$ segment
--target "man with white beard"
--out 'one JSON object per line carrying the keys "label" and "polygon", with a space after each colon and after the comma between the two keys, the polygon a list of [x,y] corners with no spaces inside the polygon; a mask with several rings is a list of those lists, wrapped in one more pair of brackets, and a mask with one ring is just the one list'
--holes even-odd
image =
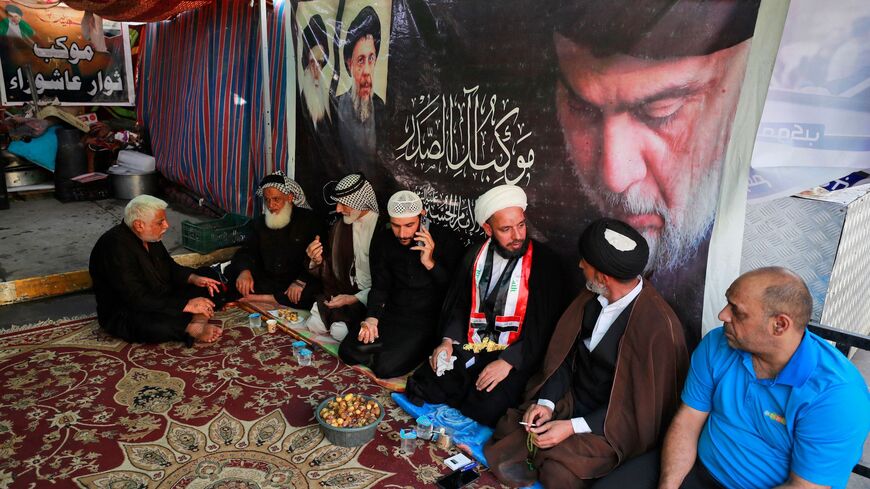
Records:
{"label": "man with white beard", "polygon": [[306,108],[316,131],[321,131],[328,125],[330,117],[330,95],[329,91],[330,81],[324,76],[323,69],[326,65],[328,60],[327,51],[327,38],[324,23],[319,15],[314,15],[302,33],[302,52],[303,74],[300,84]]}
{"label": "man with white beard", "polygon": [[[348,27],[343,53],[346,66],[353,79],[351,89],[337,98],[338,135],[345,165],[350,170],[363,172],[370,177],[379,175],[376,160],[376,130],[379,118],[383,122],[382,115],[384,103],[374,92],[374,78],[381,40],[381,25],[375,11],[371,6],[364,7]],[[379,180],[372,182],[377,185]]]}
{"label": "man with white beard", "polygon": [[359,324],[366,317],[368,297],[372,282],[369,251],[376,229],[386,226],[386,221],[380,219],[376,195],[372,186],[361,173],[354,173],[341,178],[330,195],[336,203],[336,211],[343,217],[331,227],[327,243],[322,243],[319,235],[305,249],[310,261],[309,268],[312,274],[317,275],[323,284],[323,293],[312,308],[306,327],[313,332],[320,334],[328,333],[340,342],[348,333],[348,324]]}
{"label": "man with white beard", "polygon": [[320,286],[315,277],[311,276],[305,266],[307,244],[323,230],[314,215],[299,184],[282,173],[278,171],[263,178],[256,193],[263,198],[265,213],[254,221],[252,234],[235,255],[226,272],[228,281],[234,284],[237,292],[244,301],[273,302],[288,306],[307,309],[312,305]]}

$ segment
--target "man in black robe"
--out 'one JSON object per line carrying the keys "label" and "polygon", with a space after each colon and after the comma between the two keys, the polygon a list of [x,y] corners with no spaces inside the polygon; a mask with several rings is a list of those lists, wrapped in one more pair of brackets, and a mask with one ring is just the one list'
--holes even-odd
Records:
{"label": "man in black robe", "polygon": [[253,233],[234,256],[231,264],[226,271],[227,280],[234,284],[239,295],[245,300],[279,303],[286,306],[306,309],[310,308],[319,289],[319,281],[308,273],[306,247],[318,235],[323,233],[320,225],[307,202],[303,189],[294,181],[279,171],[263,178],[256,193],[263,198],[266,212],[253,222]]}
{"label": "man in black robe", "polygon": [[353,171],[363,172],[375,188],[382,189],[389,179],[382,166],[377,159],[377,137],[378,127],[382,127],[388,122],[384,101],[375,93],[376,67],[379,59],[381,40],[381,25],[374,7],[365,6],[350,24],[346,33],[343,55],[346,68],[352,79],[351,89],[336,98],[337,130],[340,146],[345,167]]}
{"label": "man in black robe", "polygon": [[[541,368],[526,386],[525,406],[510,410],[499,422],[493,436],[484,449],[490,467],[503,483],[526,486],[538,479],[545,487],[572,488],[586,487],[586,481],[602,476],[627,459],[644,452],[658,444],[678,404],[680,387],[688,366],[688,356],[681,325],[673,311],[651,284],[640,278],[649,257],[649,248],[643,236],[626,223],[612,219],[600,219],[589,225],[580,237],[581,267],[586,278],[586,289],[574,301],[558,322]],[[534,449],[529,453],[528,440],[531,435]]]}
{"label": "man in black robe", "polygon": [[424,223],[425,215],[420,197],[411,191],[403,190],[393,195],[387,205],[390,218],[390,229],[378,229],[372,243],[371,257],[372,286],[368,298],[368,316],[360,325],[351,324],[347,336],[342,342],[339,349],[340,358],[348,364],[362,364],[370,368],[379,378],[390,378],[406,374],[422,362],[437,342],[437,318],[462,248],[456,237],[442,228]]}
{"label": "man in black robe", "polygon": [[465,415],[485,425],[493,426],[508,408],[517,406],[522,400],[523,390],[529,378],[539,367],[552,330],[566,303],[564,274],[555,256],[540,243],[527,237],[525,211],[527,205],[525,191],[514,185],[501,185],[486,192],[475,203],[475,219],[489,238],[467,252],[442,310],[443,341],[432,353],[429,366],[418,369],[409,381],[406,392],[412,402],[446,403],[457,408]]}
{"label": "man in black robe", "polygon": [[207,322],[217,305],[205,295],[213,296],[220,292],[220,282],[196,274],[193,269],[179,265],[173,260],[160,240],[169,226],[166,216],[166,202],[148,195],[140,195],[126,205],[124,221],[110,229],[99,238],[90,255],[89,269],[96,298],[99,325],[110,334],[129,342],[156,343],[168,341],[183,341],[190,346],[195,342],[214,342],[222,334],[222,329]]}

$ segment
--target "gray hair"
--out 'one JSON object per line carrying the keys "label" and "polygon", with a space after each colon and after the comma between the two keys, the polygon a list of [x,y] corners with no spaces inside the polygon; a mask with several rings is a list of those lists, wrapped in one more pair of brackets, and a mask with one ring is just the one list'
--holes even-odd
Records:
{"label": "gray hair", "polygon": [[760,276],[766,279],[767,283],[761,294],[761,302],[765,313],[769,318],[781,314],[789,316],[795,323],[799,331],[803,331],[812,316],[813,299],[806,284],[802,278],[792,271],[784,267],[771,266],[761,268],[748,272],[743,276]]}
{"label": "gray hair", "polygon": [[155,197],[144,194],[138,196],[133,199],[126,205],[124,213],[124,223],[132,229],[133,223],[136,220],[146,221],[154,216],[159,210],[165,210],[168,206],[167,202]]}

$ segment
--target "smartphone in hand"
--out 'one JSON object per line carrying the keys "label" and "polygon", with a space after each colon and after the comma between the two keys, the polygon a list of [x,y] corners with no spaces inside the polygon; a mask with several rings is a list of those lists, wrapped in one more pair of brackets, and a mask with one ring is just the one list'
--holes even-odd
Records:
{"label": "smartphone in hand", "polygon": [[[420,229],[426,229],[428,232],[429,228],[430,220],[426,214],[422,214],[420,218]],[[419,246],[424,246],[423,242],[418,240],[416,243]]]}

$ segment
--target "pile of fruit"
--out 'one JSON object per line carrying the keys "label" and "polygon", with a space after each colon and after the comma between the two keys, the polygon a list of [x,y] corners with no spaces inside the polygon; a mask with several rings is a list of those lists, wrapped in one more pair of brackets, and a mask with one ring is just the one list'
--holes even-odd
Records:
{"label": "pile of fruit", "polygon": [[373,400],[368,400],[361,395],[347,394],[342,396],[338,396],[328,402],[324,408],[319,413],[324,422],[334,427],[343,428],[361,427],[369,425],[377,421],[380,414],[380,406]]}
{"label": "pile of fruit", "polygon": [[289,321],[294,323],[298,322],[299,317],[297,312],[290,309],[280,309],[276,311],[279,318],[285,319]]}

